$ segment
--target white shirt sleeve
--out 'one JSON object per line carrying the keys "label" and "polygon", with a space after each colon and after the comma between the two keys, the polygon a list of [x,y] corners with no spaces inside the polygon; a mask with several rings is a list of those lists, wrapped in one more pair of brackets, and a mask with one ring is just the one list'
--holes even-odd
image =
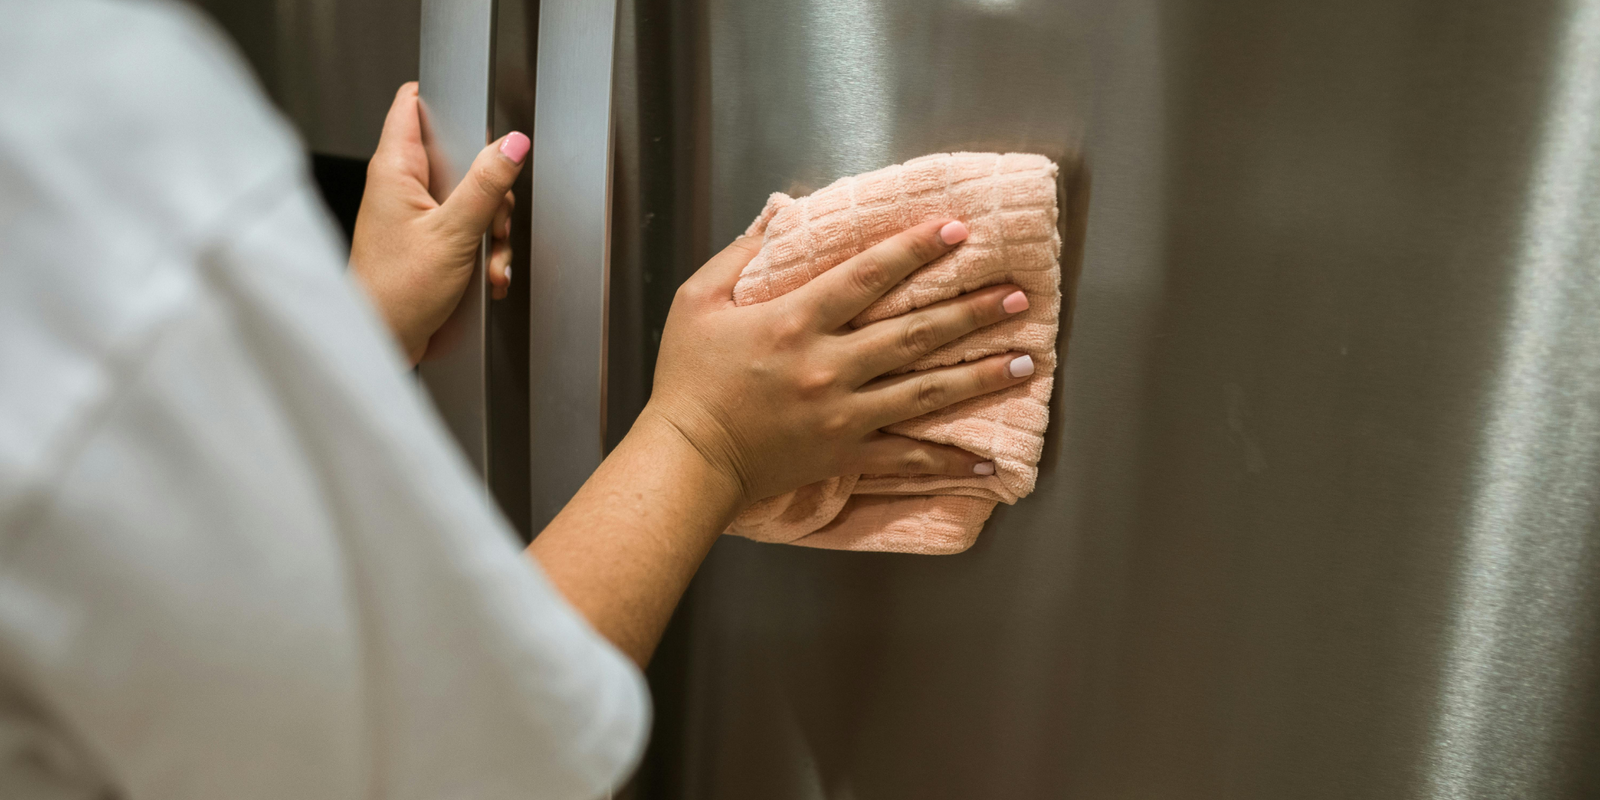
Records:
{"label": "white shirt sleeve", "polygon": [[49,4],[0,1],[0,197],[0,652],[0,797],[86,797],[108,789],[128,798],[598,798],[632,769],[648,726],[648,697],[639,671],[581,620],[526,558],[410,379],[371,309],[343,273],[334,233],[310,188],[292,138],[211,31],[175,8],[70,0]]}

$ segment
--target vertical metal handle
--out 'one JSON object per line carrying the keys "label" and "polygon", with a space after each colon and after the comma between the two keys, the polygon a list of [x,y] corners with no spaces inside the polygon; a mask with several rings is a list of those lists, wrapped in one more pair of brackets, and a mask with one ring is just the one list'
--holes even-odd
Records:
{"label": "vertical metal handle", "polygon": [[[495,0],[422,0],[419,76],[423,138],[429,155],[431,192],[441,203],[457,185],[480,150],[491,140],[492,118]],[[488,422],[486,356],[487,283],[485,276],[487,240],[480,247],[478,261],[460,304],[435,338],[427,359],[419,367],[419,375],[447,426],[480,476],[488,477]]]}
{"label": "vertical metal handle", "polygon": [[604,456],[611,202],[611,100],[617,0],[544,0],[540,3],[532,164],[530,312],[530,402],[532,527],[536,531],[549,523],[597,466]]}

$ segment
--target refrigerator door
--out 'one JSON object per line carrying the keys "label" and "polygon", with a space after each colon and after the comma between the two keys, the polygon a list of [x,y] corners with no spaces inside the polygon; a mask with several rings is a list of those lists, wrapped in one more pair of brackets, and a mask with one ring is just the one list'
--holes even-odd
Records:
{"label": "refrigerator door", "polygon": [[1076,306],[1037,492],[1013,507],[1000,507],[973,550],[951,558],[830,552],[728,539],[716,546],[658,659],[656,748],[635,791],[648,799],[1579,797],[1599,794],[1600,334],[1600,0],[1488,4],[1441,0],[1359,0],[1324,4],[1202,0],[637,0],[625,5],[618,91],[618,246],[617,306],[629,302],[638,383],[673,284],[749,222],[769,191],[815,189],[839,176],[949,149],[1024,150],[1083,161],[1093,180]]}

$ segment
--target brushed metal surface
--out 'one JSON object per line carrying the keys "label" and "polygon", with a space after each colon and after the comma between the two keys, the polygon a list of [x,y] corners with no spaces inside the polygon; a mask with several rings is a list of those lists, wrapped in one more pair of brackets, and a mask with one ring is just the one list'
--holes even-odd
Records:
{"label": "brushed metal surface", "polygon": [[369,158],[376,146],[385,116],[398,85],[418,77],[420,2],[385,0],[188,0],[209,12],[240,46],[268,93],[292,122],[313,152],[362,159]]}
{"label": "brushed metal surface", "polygon": [[[533,536],[529,515],[528,311],[529,307],[528,276],[530,170],[525,165],[512,189],[517,200],[511,215],[511,266],[513,278],[505,298],[489,301],[486,329],[486,360],[489,418],[489,487],[500,508],[524,542]],[[533,100],[538,8],[537,0],[503,0],[496,5],[494,138],[516,131],[532,135]]]}
{"label": "brushed metal surface", "polygon": [[531,195],[532,232],[530,254],[529,369],[532,529],[537,531],[555,516],[602,460],[605,444],[611,180],[611,95],[617,0],[542,0],[539,11]]}
{"label": "brushed metal surface", "polygon": [[[422,106],[423,139],[429,155],[431,193],[441,202],[451,193],[481,149],[491,140],[495,33],[494,0],[422,0],[419,92]],[[470,281],[457,308],[431,342],[427,356],[418,368],[418,375],[447,426],[478,475],[488,477],[488,403],[485,329],[489,287],[484,275],[488,243],[485,237]]]}
{"label": "brushed metal surface", "polygon": [[[1249,0],[706,0],[697,4],[709,42],[707,127],[669,115],[658,123],[679,153],[658,167],[691,184],[704,155],[710,245],[731,240],[775,189],[810,190],[844,174],[954,147],[1082,153],[1094,179],[1075,318],[1037,492],[998,511],[973,550],[953,558],[837,553],[730,540],[717,544],[667,644],[656,745],[637,791],[640,798],[1441,798],[1586,797],[1600,793],[1600,337],[1593,320],[1600,294],[1600,0],[1503,4],[1416,0],[1283,4]],[[639,26],[637,36],[689,37],[696,26]],[[674,91],[693,97],[695,70]]]}
{"label": "brushed metal surface", "polygon": [[710,239],[710,53],[706,10],[701,4],[674,0],[619,0],[613,100],[612,234],[607,426],[608,445],[622,438],[648,399],[654,373],[656,353],[675,289],[715,252]]}

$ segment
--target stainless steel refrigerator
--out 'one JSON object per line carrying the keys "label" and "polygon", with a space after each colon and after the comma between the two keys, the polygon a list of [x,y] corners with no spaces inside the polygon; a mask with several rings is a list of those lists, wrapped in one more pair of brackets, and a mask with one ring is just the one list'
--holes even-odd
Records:
{"label": "stainless steel refrigerator", "polygon": [[1064,256],[1079,273],[1038,490],[994,515],[972,551],[943,557],[831,552],[730,540],[718,544],[684,602],[651,671],[658,715],[651,751],[629,791],[634,798],[887,800],[945,798],[1570,798],[1600,796],[1600,129],[1600,0],[1469,2],[1462,0],[620,0],[424,0],[421,19],[423,93],[461,154],[514,126],[536,132],[516,297],[499,306],[474,296],[477,337],[427,380],[509,515],[531,534],[556,511],[645,401],[655,345],[674,286],[751,220],[769,191],[798,191],[926,153],[962,149],[1039,151],[1071,165],[1087,211]]}

